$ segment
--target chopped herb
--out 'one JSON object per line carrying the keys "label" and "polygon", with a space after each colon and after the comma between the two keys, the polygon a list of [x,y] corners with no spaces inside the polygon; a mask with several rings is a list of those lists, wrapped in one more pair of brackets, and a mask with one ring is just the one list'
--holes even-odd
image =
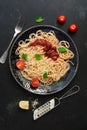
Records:
{"label": "chopped herb", "polygon": [[32,106],[34,109],[38,106],[36,105],[39,105],[38,99],[34,99],[36,100],[32,101]]}
{"label": "chopped herb", "polygon": [[41,60],[42,57],[41,54],[35,54],[36,61],[37,60]]}
{"label": "chopped herb", "polygon": [[48,78],[48,75],[46,71],[43,75],[43,78]]}
{"label": "chopped herb", "polygon": [[66,53],[67,52],[66,48],[62,47],[59,47],[58,50],[60,53]]}
{"label": "chopped herb", "polygon": [[44,19],[42,17],[38,17],[34,20],[38,23],[39,23],[43,21]]}
{"label": "chopped herb", "polygon": [[29,54],[25,53],[23,54],[22,55],[22,59],[25,60],[27,59],[28,55]]}

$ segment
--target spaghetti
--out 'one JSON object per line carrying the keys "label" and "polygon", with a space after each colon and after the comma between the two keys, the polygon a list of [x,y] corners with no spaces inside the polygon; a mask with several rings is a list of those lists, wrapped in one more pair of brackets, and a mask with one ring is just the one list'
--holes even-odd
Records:
{"label": "spaghetti", "polygon": [[[70,44],[66,41],[58,41],[60,40],[56,38],[54,31],[46,32],[41,31],[43,30],[39,30],[35,33],[33,33],[29,35],[29,38],[24,41],[19,41],[17,50],[16,51],[16,55],[20,56],[19,57],[19,61],[21,59],[23,59],[24,61],[25,62],[25,66],[23,70],[20,70],[21,73],[23,77],[29,80],[33,80],[31,79],[37,76],[41,84],[45,85],[49,85],[53,83],[54,81],[58,81],[63,77],[64,77],[66,73],[70,70],[70,67],[69,60],[73,58],[74,57],[74,53],[68,48],[70,48]],[[24,54],[26,58],[24,59],[23,58],[23,56]]]}

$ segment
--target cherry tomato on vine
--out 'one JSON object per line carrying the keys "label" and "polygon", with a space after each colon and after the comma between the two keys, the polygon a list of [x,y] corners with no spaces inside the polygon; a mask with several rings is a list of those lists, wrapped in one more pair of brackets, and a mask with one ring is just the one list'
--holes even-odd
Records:
{"label": "cherry tomato on vine", "polygon": [[58,15],[57,21],[62,24],[66,21],[66,16],[64,15],[60,15],[59,17]]}
{"label": "cherry tomato on vine", "polygon": [[36,78],[33,78],[31,81],[31,85],[33,88],[37,88],[39,85],[39,80],[36,76]]}
{"label": "cherry tomato on vine", "polygon": [[68,28],[68,30],[72,33],[76,32],[78,30],[78,26],[75,24],[70,24]]}
{"label": "cherry tomato on vine", "polygon": [[18,60],[16,63],[16,67],[21,70],[23,70],[25,66],[25,62],[22,60]]}

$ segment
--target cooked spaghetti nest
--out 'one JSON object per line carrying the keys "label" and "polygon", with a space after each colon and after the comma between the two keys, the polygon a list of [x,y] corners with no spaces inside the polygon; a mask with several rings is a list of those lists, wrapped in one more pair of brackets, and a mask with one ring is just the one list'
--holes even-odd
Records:
{"label": "cooked spaghetti nest", "polygon": [[[43,84],[47,85],[51,84],[55,81],[59,81],[60,79],[66,75],[66,74],[70,69],[70,65],[69,60],[73,58],[74,57],[74,53],[68,48],[70,48],[70,44],[66,41],[59,41],[59,40],[56,36],[54,32],[55,31],[44,32],[41,30],[39,30],[35,33],[33,33],[29,35],[29,38],[24,41],[19,41],[17,50],[16,51],[16,55],[18,55],[20,60],[21,58],[22,60],[22,55],[26,53],[28,54],[26,61],[25,59],[25,64],[26,64],[24,69],[20,71],[23,77],[29,80],[33,80],[31,79],[37,76],[41,84]],[[29,46],[30,43],[35,41],[37,39],[43,39],[48,41],[53,45],[51,46],[55,46],[57,51],[59,55],[59,57],[55,61],[45,55],[45,52],[43,50],[43,46],[38,45],[36,46]],[[66,49],[66,53],[62,53],[57,49],[60,47],[64,47]],[[41,56],[41,60],[37,60],[35,57],[35,54],[40,54]],[[43,77],[44,73],[47,73],[48,75],[48,77],[46,78]]]}

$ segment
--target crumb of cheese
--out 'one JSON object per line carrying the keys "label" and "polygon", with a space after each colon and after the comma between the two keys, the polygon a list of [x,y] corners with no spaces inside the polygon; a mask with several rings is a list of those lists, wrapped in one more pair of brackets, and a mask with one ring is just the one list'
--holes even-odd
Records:
{"label": "crumb of cheese", "polygon": [[21,109],[28,110],[29,108],[29,101],[25,101],[23,100],[19,102],[19,106]]}

